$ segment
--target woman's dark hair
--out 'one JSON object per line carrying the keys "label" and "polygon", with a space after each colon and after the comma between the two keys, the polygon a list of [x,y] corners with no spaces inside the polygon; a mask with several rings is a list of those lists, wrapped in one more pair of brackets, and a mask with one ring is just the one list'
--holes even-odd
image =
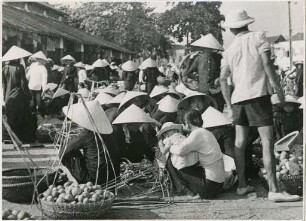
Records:
{"label": "woman's dark hair", "polygon": [[193,125],[198,127],[202,127],[203,123],[203,122],[200,112],[198,110],[192,109],[193,110],[188,110],[188,111],[184,113],[183,118],[183,123],[189,123]]}

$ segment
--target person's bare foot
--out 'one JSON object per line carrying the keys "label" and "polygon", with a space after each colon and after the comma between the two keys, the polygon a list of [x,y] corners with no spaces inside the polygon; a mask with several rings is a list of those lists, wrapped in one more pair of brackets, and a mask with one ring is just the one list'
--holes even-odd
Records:
{"label": "person's bare foot", "polygon": [[270,201],[277,202],[293,202],[300,201],[301,199],[301,197],[297,195],[290,195],[289,193],[285,192],[269,192],[268,194],[268,198]]}
{"label": "person's bare foot", "polygon": [[238,188],[237,187],[236,193],[241,196],[243,196],[249,193],[254,192],[255,192],[255,191],[254,187],[247,185],[246,187]]}

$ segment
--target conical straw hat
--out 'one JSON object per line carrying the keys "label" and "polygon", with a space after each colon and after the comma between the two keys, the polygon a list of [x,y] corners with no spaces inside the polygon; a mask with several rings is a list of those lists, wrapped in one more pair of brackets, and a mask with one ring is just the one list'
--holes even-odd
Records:
{"label": "conical straw hat", "polygon": [[52,99],[59,97],[64,95],[69,94],[69,90],[68,92],[67,90],[60,88],[59,87],[53,96]]}
{"label": "conical straw hat", "polygon": [[74,64],[75,67],[80,68],[85,68],[85,65],[81,62],[77,62],[79,63]]}
{"label": "conical straw hat", "polygon": [[175,90],[179,93],[184,94],[184,90],[188,88],[182,83],[178,84],[175,88]]}
{"label": "conical straw hat", "polygon": [[113,124],[118,124],[135,123],[156,123],[157,121],[150,117],[150,116],[137,106],[133,104],[132,104],[120,114],[119,115],[113,122]]}
{"label": "conical straw hat", "polygon": [[[302,104],[293,96],[289,94],[288,94],[286,95],[285,96],[285,103],[294,103],[298,105]],[[271,102],[273,105],[280,104],[280,101],[277,94],[273,94],[271,97]]]}
{"label": "conical straw hat", "polygon": [[141,63],[138,68],[138,69],[142,70],[146,69],[146,68],[143,63]]}
{"label": "conical straw hat", "polygon": [[60,69],[59,68],[59,66],[57,65],[53,65],[52,70],[53,71]]}
{"label": "conical straw hat", "polygon": [[110,95],[103,92],[100,92],[96,98],[94,99],[97,100],[100,104],[101,105],[107,104],[111,99],[112,99],[114,98]]}
{"label": "conical straw hat", "polygon": [[110,65],[110,63],[105,59],[101,60],[108,65]]}
{"label": "conical straw hat", "polygon": [[145,60],[141,65],[142,65],[146,68],[157,67],[157,66],[156,62],[151,58],[149,58]]}
{"label": "conical straw hat", "polygon": [[[104,134],[111,134],[113,131],[112,127],[104,111],[100,105],[98,101],[87,101],[89,102],[85,102],[85,104],[89,112],[93,119],[93,121],[98,130],[99,133]],[[65,115],[69,118],[75,123],[89,130],[94,131],[95,131],[95,126],[91,123],[90,118],[83,103],[78,103],[70,106],[69,110],[68,111],[68,106],[63,107],[63,111]]]}
{"label": "conical straw hat", "polygon": [[118,109],[118,113],[122,112],[125,108],[127,108],[132,101],[133,100],[136,98],[142,99],[143,103],[144,104],[148,102],[150,98],[147,94],[148,93],[143,92],[129,91],[127,91],[127,92],[123,98],[120,104]]}
{"label": "conical straw hat", "polygon": [[177,130],[182,131],[183,129],[182,125],[180,124],[176,124],[172,122],[167,122],[163,124],[160,130],[160,131],[157,132],[156,136],[159,137],[164,133],[170,130]]}
{"label": "conical straw hat", "polygon": [[122,100],[126,93],[126,91],[123,91],[121,92],[116,96],[109,101],[108,104],[119,104],[123,101]]}
{"label": "conical straw hat", "polygon": [[58,72],[63,72],[64,71],[64,67],[62,66],[61,66],[58,68]]}
{"label": "conical straw hat", "polygon": [[298,108],[303,109],[304,109],[305,103],[305,97],[303,96],[304,97],[300,97],[298,100],[298,102],[302,105]]}
{"label": "conical straw hat", "polygon": [[85,70],[88,71],[89,70],[93,70],[95,68],[91,65],[87,65],[86,63],[85,68]]}
{"label": "conical straw hat", "polygon": [[188,106],[188,101],[191,97],[200,96],[204,98],[204,99],[208,98],[206,99],[211,99],[210,97],[203,93],[196,91],[191,91],[190,89],[190,94],[189,92],[188,96],[184,97],[180,102],[178,106],[178,109],[186,109],[190,108]]}
{"label": "conical straw hat", "polygon": [[91,65],[94,67],[105,67],[109,65],[100,59],[98,59]]}
{"label": "conical straw hat", "polygon": [[158,109],[164,112],[168,113],[172,113],[177,112],[178,108],[179,100],[178,100],[174,98],[169,95],[168,95],[162,99],[159,103]]}
{"label": "conical straw hat", "polygon": [[8,61],[22,58],[27,57],[33,54],[25,50],[14,45],[14,46],[11,47],[2,58],[2,61]]}
{"label": "conical straw hat", "polygon": [[128,61],[123,64],[122,63],[122,68],[124,71],[128,71],[129,72],[137,70],[137,66],[136,63],[130,60]]}
{"label": "conical straw hat", "polygon": [[226,116],[214,108],[212,107],[208,107],[204,113],[203,112],[202,117],[204,124],[203,122],[203,127],[206,128],[219,126],[228,125],[232,123]]}
{"label": "conical straw hat", "polygon": [[217,50],[224,51],[224,48],[222,46],[215,37],[211,34],[206,34],[208,35],[202,36],[202,37],[191,44],[193,46],[201,47],[206,48],[216,49]]}
{"label": "conical straw hat", "polygon": [[99,91],[102,92],[103,92],[108,94],[112,96],[113,97],[117,95],[118,94],[118,90],[116,90],[112,87],[110,86],[105,88],[104,88]]}
{"label": "conical straw hat", "polygon": [[165,93],[169,91],[168,90],[167,88],[156,85],[151,92],[149,96],[152,98],[156,97],[157,96]]}
{"label": "conical straw hat", "polygon": [[60,59],[62,60],[66,60],[75,61],[75,60],[71,55],[67,55],[62,58]]}
{"label": "conical straw hat", "polygon": [[38,51],[40,52],[36,52],[35,54],[31,55],[31,58],[42,59],[43,60],[47,60],[47,58],[42,51]]}
{"label": "conical straw hat", "polygon": [[299,131],[294,131],[288,134],[284,137],[279,140],[274,144],[275,150],[276,151],[289,151],[289,145],[291,145],[295,140],[299,134]]}
{"label": "conical straw hat", "polygon": [[52,83],[48,83],[47,85],[47,89],[50,89],[52,92],[58,85],[59,84]]}

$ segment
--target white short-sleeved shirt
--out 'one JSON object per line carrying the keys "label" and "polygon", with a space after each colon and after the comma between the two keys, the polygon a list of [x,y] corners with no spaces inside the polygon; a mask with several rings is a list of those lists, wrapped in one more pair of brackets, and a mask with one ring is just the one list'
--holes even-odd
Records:
{"label": "white short-sleeved shirt", "polygon": [[85,79],[86,81],[87,75],[86,70],[84,69],[80,69],[78,72],[78,79],[80,84],[81,82],[84,83]]}
{"label": "white short-sleeved shirt", "polygon": [[230,46],[223,54],[223,58],[221,64],[221,68],[228,68],[231,74],[232,83],[234,88],[231,98],[231,103],[234,104],[239,102],[256,98],[264,96],[272,93],[272,89],[265,71],[261,58],[261,54],[266,51],[270,50],[269,44],[263,32],[254,32],[247,31],[238,34]]}
{"label": "white short-sleeved shirt", "polygon": [[29,81],[29,82],[28,86],[30,90],[39,91],[41,90],[44,91],[46,90],[48,74],[48,72],[45,66],[42,65],[37,62],[35,62],[31,64],[26,76]]}

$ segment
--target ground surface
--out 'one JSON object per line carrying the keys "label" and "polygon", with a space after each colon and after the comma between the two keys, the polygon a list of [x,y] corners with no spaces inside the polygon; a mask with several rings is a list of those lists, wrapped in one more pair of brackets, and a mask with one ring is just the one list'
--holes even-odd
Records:
{"label": "ground surface", "polygon": [[[303,202],[287,203],[273,203],[267,200],[267,192],[261,185],[259,180],[254,180],[252,184],[256,187],[257,197],[255,198],[251,196],[247,197],[238,197],[233,190],[222,194],[215,200],[199,200],[189,201],[183,197],[178,197],[174,198],[174,203],[166,205],[162,205],[161,208],[154,208],[143,210],[138,210],[116,206],[107,212],[101,219],[264,219],[291,220],[289,219],[299,220],[303,219]],[[19,152],[13,148],[13,145],[3,145],[2,152],[2,163],[3,169],[14,168],[25,168],[25,163]],[[32,158],[38,166],[50,167],[56,158],[56,151],[50,147],[48,148],[32,148],[28,149]],[[4,208],[17,209],[27,211],[36,216],[41,218],[41,213],[37,207],[25,204],[17,204],[2,200],[2,207]],[[29,160],[24,161],[29,162]]]}

